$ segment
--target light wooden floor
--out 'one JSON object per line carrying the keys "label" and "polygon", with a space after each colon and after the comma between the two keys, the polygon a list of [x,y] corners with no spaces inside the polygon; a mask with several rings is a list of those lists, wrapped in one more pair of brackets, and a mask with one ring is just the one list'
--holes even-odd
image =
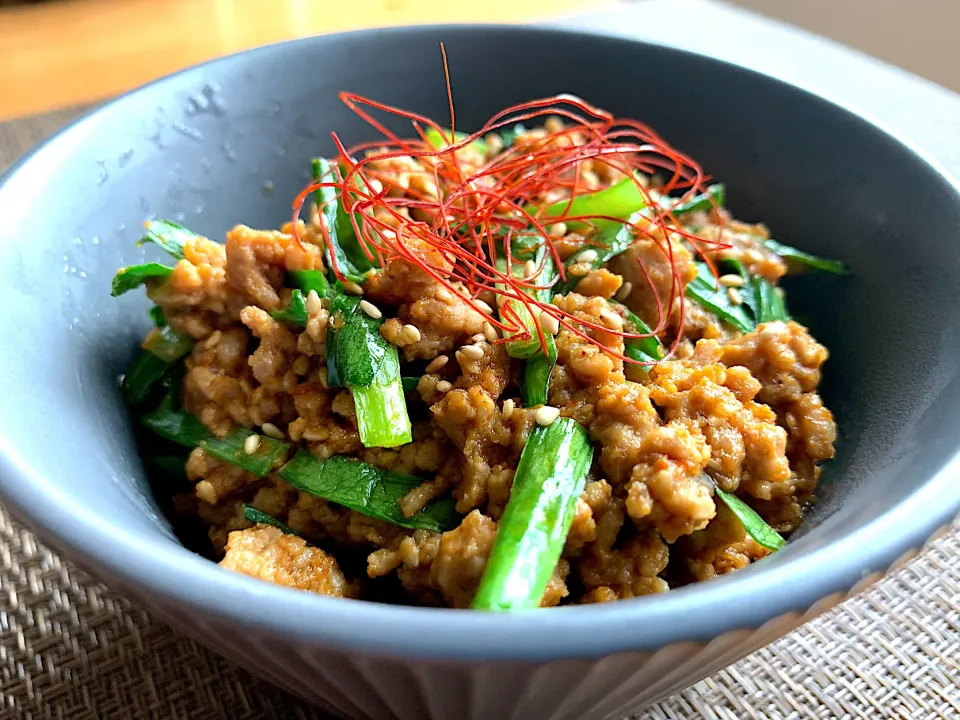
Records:
{"label": "light wooden floor", "polygon": [[0,8],[0,120],[107,97],[173,71],[213,57],[280,40],[342,30],[391,25],[448,22],[521,22],[586,11],[613,4],[619,0],[63,0],[15,8]]}

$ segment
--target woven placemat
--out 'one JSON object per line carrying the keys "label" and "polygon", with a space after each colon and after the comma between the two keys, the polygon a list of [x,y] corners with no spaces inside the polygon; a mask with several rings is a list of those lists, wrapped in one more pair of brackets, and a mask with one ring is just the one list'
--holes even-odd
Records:
{"label": "woven placemat", "polygon": [[[292,696],[257,679],[189,639],[179,635],[55,555],[0,508],[0,718],[92,720],[142,720],[327,718]],[[942,537],[930,543],[916,559],[858,596],[762,650],[646,711],[641,717],[651,720],[680,719],[908,718],[914,720],[960,717],[960,518]],[[73,109],[0,124],[0,169],[81,111]]]}

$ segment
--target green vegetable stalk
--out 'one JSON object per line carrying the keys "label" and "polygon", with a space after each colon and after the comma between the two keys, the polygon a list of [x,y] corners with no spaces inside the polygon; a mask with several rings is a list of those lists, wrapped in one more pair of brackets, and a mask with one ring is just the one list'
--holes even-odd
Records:
{"label": "green vegetable stalk", "polygon": [[[461,142],[468,137],[468,134],[461,132],[452,133],[449,129],[444,128],[442,133],[434,128],[426,128],[424,132],[427,142],[435,149],[440,150],[452,144]],[[482,153],[487,152],[487,143],[483,140],[479,138],[469,144],[470,147]]]}
{"label": "green vegetable stalk", "polygon": [[287,322],[301,327],[305,327],[307,323],[309,315],[306,309],[305,297],[300,289],[294,289],[291,293],[290,302],[286,307],[278,311],[271,312],[270,315],[275,319],[282,322]]}
{"label": "green vegetable stalk", "polygon": [[718,282],[705,262],[697,262],[698,275],[686,286],[686,295],[736,329],[746,333],[750,331],[756,327],[756,321],[749,307],[745,304],[737,304],[731,299],[727,288]]}
{"label": "green vegetable stalk", "polygon": [[215,457],[261,477],[269,474],[289,450],[289,444],[261,435],[259,444],[255,452],[247,454],[245,445],[247,438],[255,434],[246,428],[237,428],[225,438],[217,438],[192,414],[175,409],[173,394],[166,397],[156,409],[142,417],[141,421],[145,427],[161,437],[183,446],[192,448],[201,447]]}
{"label": "green vegetable stalk", "polygon": [[164,378],[174,363],[191,351],[194,343],[191,338],[181,335],[168,326],[152,329],[143,343],[143,349],[121,382],[121,391],[127,403],[131,406],[137,406],[144,402]]}
{"label": "green vegetable stalk", "polygon": [[625,315],[625,330],[636,334],[650,333],[648,337],[638,338],[624,338],[624,354],[628,357],[639,362],[647,364],[658,362],[664,355],[664,350],[658,338],[652,332],[647,324],[625,306],[619,303]]}
{"label": "green vegetable stalk", "polygon": [[[626,219],[646,205],[648,200],[639,189],[634,179],[627,177],[605,189],[592,193],[580,195],[571,200],[567,199],[558,201],[541,210],[535,206],[527,206],[527,212],[545,222],[552,218],[567,216],[575,217],[582,216],[603,216]],[[590,222],[599,229],[619,226],[615,221],[597,219]],[[566,221],[567,226],[575,229],[585,227],[585,223],[578,221]]]}
{"label": "green vegetable stalk", "polygon": [[[523,359],[530,359],[542,353],[540,335],[538,331],[539,323],[538,311],[534,305],[532,309],[519,299],[509,298],[503,300],[499,308],[499,316],[504,323],[515,323],[519,320],[524,329],[513,333],[505,333],[507,354],[513,357]],[[525,291],[530,297],[542,303],[548,302],[554,293],[550,285],[557,275],[551,254],[545,244],[541,244],[536,250],[532,260],[535,266],[541,269],[539,275],[530,281],[540,288]],[[524,265],[516,264],[510,270],[516,278],[524,275]],[[496,263],[499,272],[507,272],[506,259],[498,258]],[[546,337],[550,334],[542,331]]]}
{"label": "green vegetable stalk", "polygon": [[524,362],[524,372],[521,384],[521,390],[523,406],[529,408],[547,404],[549,387],[552,371],[557,359],[557,353],[555,339],[549,334],[545,334],[546,344],[546,353],[541,352]]}
{"label": "green vegetable stalk", "polygon": [[327,339],[328,381],[331,386],[348,386],[354,398],[361,441],[366,447],[395,447],[412,441],[411,426],[405,402],[397,348],[384,340],[379,331],[382,321],[369,316],[362,310],[359,299],[343,294],[333,296],[331,307],[332,324],[328,326]]}
{"label": "green vegetable stalk", "polygon": [[[343,277],[352,282],[359,284],[363,282],[367,272],[375,268],[375,264],[367,257],[361,246],[355,230],[335,187],[321,187],[314,192],[315,201],[325,220],[337,266]],[[312,162],[312,173],[314,181],[333,180],[338,171],[334,164],[323,158],[314,158]],[[333,279],[333,265],[329,246],[325,251],[326,263]]]}
{"label": "green vegetable stalk", "polygon": [[587,265],[592,269],[598,269],[615,257],[628,249],[633,243],[635,239],[631,226],[648,215],[647,210],[640,210],[630,216],[628,222],[600,233],[593,240],[573,254],[565,261],[566,273],[566,279],[558,282],[554,287],[554,294],[565,294],[571,292],[582,278],[582,275],[573,275],[569,269],[575,265]]}
{"label": "green vegetable stalk", "polygon": [[536,428],[531,434],[521,455],[508,503],[499,524],[497,535],[472,607],[477,610],[512,611],[538,607],[547,584],[561,554],[593,456],[592,444],[585,430],[571,418],[559,418],[548,426]]}
{"label": "green vegetable stalk", "polygon": [[461,517],[455,510],[453,498],[437,500],[429,504],[420,512],[410,517],[404,515],[398,501],[423,482],[422,478],[384,470],[369,464],[337,456],[324,460],[317,459],[302,447],[295,456],[278,471],[279,475],[294,488],[344,506],[366,515],[403,527],[413,529],[421,528],[441,532],[454,528],[460,523]]}
{"label": "green vegetable stalk", "polygon": [[772,239],[765,240],[765,246],[777,254],[782,258],[794,264],[809,267],[813,269],[835,274],[847,274],[847,269],[845,264],[839,261],[823,258],[797,249]]}
{"label": "green vegetable stalk", "polygon": [[781,548],[786,541],[751,508],[741,499],[716,487],[716,494],[741,522],[746,532],[759,544],[768,550],[775,551]]}
{"label": "green vegetable stalk", "polygon": [[177,260],[185,258],[183,250],[186,243],[196,239],[200,236],[176,222],[162,219],[149,221],[145,224],[146,230],[138,245],[149,243],[155,244]]}
{"label": "green vegetable stalk", "polygon": [[277,528],[286,534],[290,534],[303,538],[300,534],[279,520],[268,514],[250,505],[244,505],[243,510],[244,518],[248,521],[257,524],[263,524],[272,526]]}
{"label": "green vegetable stalk", "polygon": [[725,186],[721,184],[714,184],[706,189],[704,193],[699,194],[688,200],[674,206],[669,197],[662,198],[659,204],[667,210],[673,206],[671,212],[673,216],[678,218],[693,212],[707,212],[716,207],[723,207],[725,203]]}
{"label": "green vegetable stalk", "polygon": [[150,262],[120,269],[113,278],[110,296],[117,297],[146,284],[148,280],[156,278],[165,279],[172,274],[173,268],[160,263]]}

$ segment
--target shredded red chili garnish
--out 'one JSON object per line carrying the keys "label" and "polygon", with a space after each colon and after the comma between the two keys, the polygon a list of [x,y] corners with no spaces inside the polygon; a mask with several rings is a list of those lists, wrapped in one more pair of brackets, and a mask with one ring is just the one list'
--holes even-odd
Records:
{"label": "shredded red chili garnish", "polygon": [[[381,140],[345,147],[336,132],[330,133],[338,151],[336,162],[347,171],[309,184],[294,199],[294,234],[299,244],[298,221],[307,198],[320,188],[335,188],[366,256],[380,265],[401,258],[415,265],[453,293],[467,293],[466,303],[512,339],[531,337],[516,311],[489,312],[476,298],[484,291],[519,302],[530,310],[542,345],[544,340],[539,318],[542,311],[556,318],[561,326],[623,361],[642,365],[588,335],[587,329],[633,338],[661,335],[669,326],[671,308],[679,310],[677,326],[683,328],[683,286],[674,261],[674,245],[665,238],[682,237],[714,268],[705,251],[729,246],[685,230],[671,214],[671,208],[703,191],[709,178],[695,161],[671,146],[645,123],[617,117],[575,96],[564,94],[513,105],[495,114],[476,131],[456,139],[452,93],[446,72],[450,114],[450,131],[428,117],[348,92],[338,94],[343,103],[383,136]],[[645,266],[639,265],[657,305],[658,319],[651,333],[635,333],[589,322],[530,296],[542,268],[529,275],[514,270],[525,261],[511,257],[511,241],[515,236],[535,234],[552,256],[562,280],[566,272],[548,228],[556,223],[578,223],[588,241],[599,220],[628,224],[636,237],[653,239],[671,266],[673,278],[668,298],[661,298]],[[544,216],[544,210],[558,199],[571,200],[597,190],[582,186],[581,171],[585,162],[607,166],[633,182],[646,201],[645,221],[638,223],[602,215],[571,214],[570,202],[561,212]],[[524,122],[536,126],[551,117],[562,119],[562,127],[522,141],[484,158],[470,147],[492,133]],[[421,191],[393,187],[391,178],[372,164],[395,158],[416,158],[433,177],[433,186]],[[411,120],[417,138],[401,138],[373,116],[372,110]],[[655,174],[665,179],[653,198],[646,179]],[[428,140],[428,129],[447,139],[445,147],[434,147]],[[495,259],[497,251],[507,256],[507,270],[498,270]],[[329,252],[336,277],[344,279],[333,252]],[[321,222],[322,237],[332,250],[329,229]],[[682,338],[678,331],[667,356],[671,355]],[[417,220],[408,217],[416,209]]]}

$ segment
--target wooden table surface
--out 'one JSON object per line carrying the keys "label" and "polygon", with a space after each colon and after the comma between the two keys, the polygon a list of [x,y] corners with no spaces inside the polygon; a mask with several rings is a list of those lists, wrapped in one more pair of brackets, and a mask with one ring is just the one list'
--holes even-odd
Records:
{"label": "wooden table surface", "polygon": [[272,42],[328,32],[391,25],[456,22],[525,22],[603,8],[623,0],[302,0],[54,0],[47,3],[0,9],[0,120],[106,98],[173,71],[221,55]]}

